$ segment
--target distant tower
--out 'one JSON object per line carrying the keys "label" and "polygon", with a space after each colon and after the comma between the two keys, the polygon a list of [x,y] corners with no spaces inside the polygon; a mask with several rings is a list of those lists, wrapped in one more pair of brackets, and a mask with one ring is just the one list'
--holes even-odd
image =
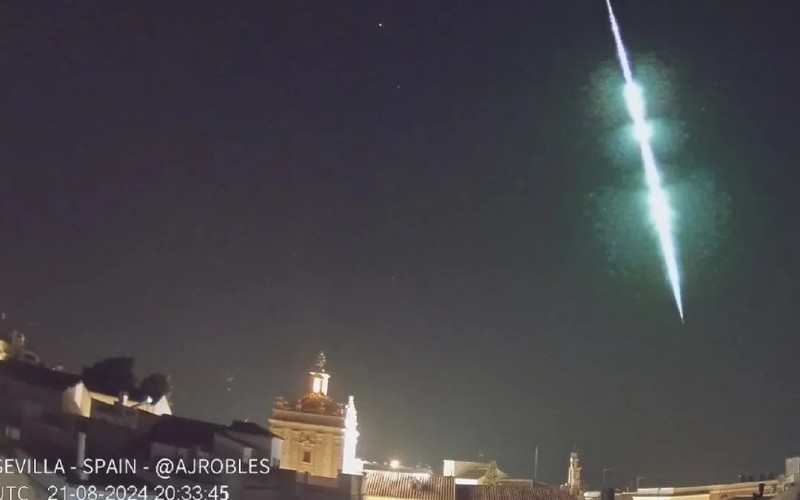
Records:
{"label": "distant tower", "polygon": [[565,486],[572,496],[579,497],[582,492],[582,485],[580,460],[577,452],[573,451],[570,456],[567,484]]}
{"label": "distant tower", "polygon": [[282,453],[280,468],[306,473],[316,476],[333,478],[338,477],[340,472],[360,474],[359,462],[356,458],[356,449],[358,436],[357,425],[357,415],[352,395],[346,408],[328,395],[330,375],[326,370],[326,357],[321,351],[309,372],[309,380],[306,393],[293,404],[280,397],[276,398],[269,423],[270,430],[283,438]]}
{"label": "distant tower", "polygon": [[345,420],[344,441],[343,464],[343,473],[347,474],[360,475],[363,470],[361,461],[356,456],[359,433],[357,427],[357,413],[354,401],[354,397],[350,395],[346,411]]}

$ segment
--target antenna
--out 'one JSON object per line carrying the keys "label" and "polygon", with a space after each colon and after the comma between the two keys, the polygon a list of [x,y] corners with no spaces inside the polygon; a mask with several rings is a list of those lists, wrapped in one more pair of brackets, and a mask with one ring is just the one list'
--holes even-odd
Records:
{"label": "antenna", "polygon": [[539,455],[539,451],[538,444],[535,448],[535,454],[534,475],[534,481],[538,482],[538,471]]}

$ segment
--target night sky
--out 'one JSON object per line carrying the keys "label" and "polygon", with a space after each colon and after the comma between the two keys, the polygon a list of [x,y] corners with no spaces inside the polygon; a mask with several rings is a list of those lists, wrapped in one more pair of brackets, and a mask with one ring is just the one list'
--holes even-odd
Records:
{"label": "night sky", "polygon": [[782,473],[785,458],[800,453],[798,385],[800,158],[797,130],[800,3],[793,1],[617,2],[617,14],[633,58],[647,57],[664,79],[645,82],[647,91],[668,93],[659,109],[682,139],[662,148],[674,169],[665,168],[668,185],[693,192],[680,214],[684,238],[686,325],[679,321],[643,211],[625,210],[640,194],[637,160],[615,161],[604,138],[625,125],[596,103],[614,103],[620,89],[603,75],[619,77],[603,1],[397,1],[171,2],[3,1],[0,16],[0,306],[45,360],[75,370],[108,356],[134,355],[140,377],[154,370],[171,373],[177,414],[218,421],[244,417],[265,423],[275,396],[297,397],[318,349],[327,351],[334,397],[356,396],[362,434],[359,453],[364,459],[440,463],[441,459],[494,459],[515,477],[533,477],[535,446],[540,450],[539,480],[563,484],[572,446],[582,453],[586,478],[597,487],[603,468],[612,468],[619,486],[643,475],[642,486],[733,481],[738,474]]}

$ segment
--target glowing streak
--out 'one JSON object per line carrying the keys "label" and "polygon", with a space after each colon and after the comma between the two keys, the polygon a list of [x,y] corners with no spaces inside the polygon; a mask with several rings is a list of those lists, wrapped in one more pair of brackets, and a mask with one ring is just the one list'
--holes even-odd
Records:
{"label": "glowing streak", "polygon": [[680,278],[675,245],[672,232],[672,220],[673,214],[669,204],[668,196],[662,186],[656,159],[650,142],[651,130],[646,121],[646,108],[642,90],[633,78],[629,60],[622,39],[619,27],[611,5],[611,0],[606,0],[609,17],[619,60],[625,81],[624,95],[627,108],[633,123],[634,134],[640,145],[642,159],[649,196],[650,215],[656,231],[665,263],[667,275],[681,320],[684,321]]}

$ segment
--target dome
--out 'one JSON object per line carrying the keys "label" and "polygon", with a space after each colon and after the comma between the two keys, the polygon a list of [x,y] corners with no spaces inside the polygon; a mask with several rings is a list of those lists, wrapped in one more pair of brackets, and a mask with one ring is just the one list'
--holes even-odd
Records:
{"label": "dome", "polygon": [[298,405],[301,411],[306,412],[334,414],[342,414],[342,406],[332,398],[319,393],[309,393],[304,396],[298,401]]}

